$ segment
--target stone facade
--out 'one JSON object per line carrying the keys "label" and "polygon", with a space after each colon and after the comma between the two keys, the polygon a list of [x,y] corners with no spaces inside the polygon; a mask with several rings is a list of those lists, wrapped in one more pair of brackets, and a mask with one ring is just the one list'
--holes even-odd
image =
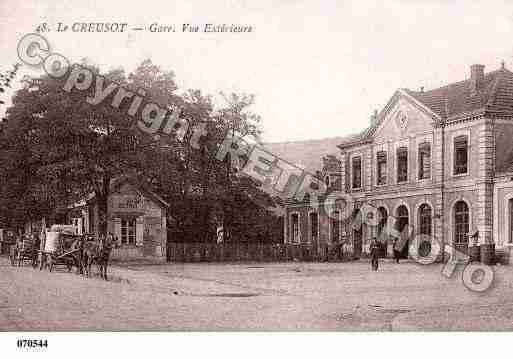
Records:
{"label": "stone facade", "polygon": [[[408,224],[413,234],[424,233],[444,244],[465,252],[475,242],[469,237],[477,232],[480,245],[494,244],[498,250],[513,242],[513,110],[513,73],[504,68],[485,74],[482,66],[473,66],[470,79],[426,92],[401,89],[396,92],[382,111],[371,118],[370,127],[357,136],[353,136],[339,145],[340,155],[324,158],[319,177],[327,182],[329,191],[339,191],[350,196],[355,201],[354,210],[358,209],[359,204],[367,203],[379,209],[383,215],[399,217]],[[289,200],[287,204],[285,227],[286,242],[310,245],[316,240],[329,246],[340,240],[358,251],[360,235],[362,251],[367,252],[369,240],[381,229],[364,225],[359,232],[343,221],[340,232],[329,229],[333,221],[321,209],[311,208],[309,204]],[[317,218],[312,212],[318,212],[318,229],[311,222]],[[312,233],[312,225],[319,234],[317,239]],[[388,254],[392,253],[390,240]]]}

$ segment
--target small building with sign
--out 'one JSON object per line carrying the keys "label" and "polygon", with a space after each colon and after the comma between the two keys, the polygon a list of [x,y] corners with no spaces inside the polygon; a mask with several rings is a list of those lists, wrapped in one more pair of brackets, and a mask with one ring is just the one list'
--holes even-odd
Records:
{"label": "small building with sign", "polygon": [[[167,222],[166,217],[169,204],[156,194],[137,185],[128,179],[124,179],[115,182],[111,189],[111,193],[108,199],[108,206],[107,231],[112,233],[118,240],[120,246],[112,250],[111,259],[135,259],[145,257],[153,257],[165,260],[166,256],[167,232]],[[98,234],[99,224],[99,214],[97,202],[93,196],[87,201],[85,206],[76,209],[75,213],[82,213],[81,223],[86,232]]]}

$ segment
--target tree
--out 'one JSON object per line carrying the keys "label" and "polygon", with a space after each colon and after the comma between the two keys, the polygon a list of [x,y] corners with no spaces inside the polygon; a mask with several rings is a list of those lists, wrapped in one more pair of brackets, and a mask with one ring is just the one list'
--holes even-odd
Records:
{"label": "tree", "polygon": [[[16,153],[16,152],[9,152],[9,144],[13,139],[10,140],[5,133],[6,119],[1,117],[0,122],[0,194],[5,193],[8,195],[0,197],[0,227],[9,225],[8,214],[9,201],[19,198],[19,187],[14,187],[5,170],[8,167],[12,167],[12,160]],[[0,72],[0,113],[5,102],[2,98],[11,86],[11,82],[15,79],[21,64],[14,64],[12,70],[4,72]]]}
{"label": "tree", "polygon": [[[30,160],[31,166],[23,165],[30,174],[30,181],[24,185],[38,202],[50,204],[46,207],[55,208],[58,204],[65,205],[86,197],[93,192],[97,202],[100,216],[99,227],[100,232],[106,232],[107,210],[107,201],[113,179],[129,173],[137,173],[143,170],[144,164],[141,159],[140,153],[148,150],[151,146],[150,140],[136,134],[133,121],[127,119],[123,108],[116,109],[107,101],[94,106],[87,103],[86,97],[93,94],[94,84],[89,90],[83,91],[73,90],[69,93],[63,90],[63,81],[45,76],[25,82],[24,88],[17,92],[13,99],[13,105],[8,112],[8,136],[15,138],[22,138],[25,147],[19,150]],[[102,75],[109,81],[134,88],[143,87],[148,91],[152,99],[157,98],[162,101],[166,101],[165,94],[169,94],[176,89],[172,73],[160,73],[150,61],[145,61],[127,78],[123,70],[117,69]],[[92,67],[96,75],[100,75],[99,69]]]}
{"label": "tree", "polygon": [[[266,209],[274,203],[252,179],[239,175],[228,157],[221,161],[216,158],[218,148],[228,134],[259,136],[259,117],[248,111],[254,100],[253,96],[235,95],[225,96],[226,104],[216,109],[210,96],[204,95],[198,90],[190,90],[180,96],[176,94],[177,88],[173,71],[165,71],[147,60],[127,76],[123,70],[118,69],[102,74],[98,68],[89,66],[98,75],[103,75],[107,82],[113,81],[133,91],[143,89],[148,99],[186,120],[189,130],[179,135],[148,136],[138,129],[133,119],[127,118],[128,103],[123,103],[117,108],[112,108],[110,99],[93,106],[86,101],[86,97],[92,95],[94,86],[84,92],[73,89],[69,92],[63,90],[64,80],[58,80],[45,76],[24,81],[24,87],[13,97],[13,105],[8,112],[7,136],[9,143],[2,152],[4,160],[0,165],[9,184],[0,194],[0,200],[20,198],[8,207],[7,212],[25,219],[49,214],[60,206],[66,205],[93,194],[98,205],[100,216],[100,232],[105,232],[108,215],[107,201],[114,179],[127,175],[159,194],[171,205],[170,211],[175,227],[187,237],[197,240],[209,240],[215,232],[216,223],[222,222],[228,232],[239,238],[246,237],[249,223],[273,221],[273,217]],[[199,139],[195,130],[200,125],[206,129]],[[162,126],[168,126],[169,117]],[[248,159],[241,156],[242,163]]]}

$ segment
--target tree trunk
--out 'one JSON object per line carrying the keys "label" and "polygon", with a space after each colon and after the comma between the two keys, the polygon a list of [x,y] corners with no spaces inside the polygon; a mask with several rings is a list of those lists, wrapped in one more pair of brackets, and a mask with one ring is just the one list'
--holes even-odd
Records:
{"label": "tree trunk", "polygon": [[110,177],[106,175],[103,181],[103,187],[101,193],[97,193],[98,213],[99,216],[98,231],[101,236],[101,234],[105,235],[107,234],[108,212],[108,199],[110,192]]}

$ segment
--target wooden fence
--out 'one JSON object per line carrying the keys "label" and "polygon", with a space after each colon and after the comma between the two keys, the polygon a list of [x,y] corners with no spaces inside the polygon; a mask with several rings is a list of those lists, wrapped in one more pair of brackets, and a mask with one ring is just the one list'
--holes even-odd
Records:
{"label": "wooden fence", "polygon": [[207,243],[183,243],[169,242],[167,248],[167,260],[173,262],[227,262],[250,261],[264,262],[279,261],[290,261],[294,260],[307,261],[342,261],[354,259],[352,253],[352,248],[338,245],[321,245],[317,246],[307,245],[275,244],[249,243],[227,243],[223,244]]}

